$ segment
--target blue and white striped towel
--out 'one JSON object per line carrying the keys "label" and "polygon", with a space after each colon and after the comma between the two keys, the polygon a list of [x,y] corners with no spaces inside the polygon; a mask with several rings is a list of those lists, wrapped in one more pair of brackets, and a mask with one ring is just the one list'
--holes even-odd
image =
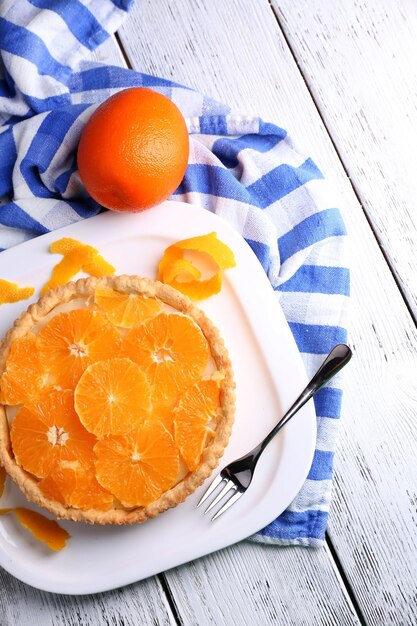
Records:
{"label": "blue and white striped towel", "polygon": [[[99,103],[118,90],[131,86],[147,86],[167,95],[178,105],[186,119],[191,137],[191,154],[185,178],[173,197],[205,208],[222,216],[238,230],[250,245],[266,272],[281,304],[305,363],[308,374],[312,374],[332,346],[346,340],[345,317],[349,286],[349,273],[345,261],[345,227],[327,184],[314,162],[296,152],[284,130],[259,118],[231,115],[227,107],[196,92],[166,80],[123,69],[86,61],[88,54],[119,26],[132,0],[2,0],[0,12],[0,248],[4,249],[30,238],[98,213],[102,208],[86,195],[77,173],[76,150],[82,128]],[[305,484],[289,508],[272,523],[252,538],[257,541],[279,544],[320,545],[324,539],[329,507],[335,442],[342,394],[336,382],[318,393],[315,402],[318,424],[318,439],[313,464]]]}

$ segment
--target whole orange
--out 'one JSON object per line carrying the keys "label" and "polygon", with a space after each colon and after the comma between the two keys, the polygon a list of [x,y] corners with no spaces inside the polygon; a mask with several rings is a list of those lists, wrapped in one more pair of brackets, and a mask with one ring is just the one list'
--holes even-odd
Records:
{"label": "whole orange", "polygon": [[81,179],[89,194],[98,202],[104,206],[115,211],[136,212],[149,208],[167,199],[179,185],[184,175],[187,165],[189,153],[189,144],[188,133],[184,118],[176,105],[167,97],[147,88],[128,88],[112,96],[97,108],[87,123],[82,133],[78,149],[78,166]]}

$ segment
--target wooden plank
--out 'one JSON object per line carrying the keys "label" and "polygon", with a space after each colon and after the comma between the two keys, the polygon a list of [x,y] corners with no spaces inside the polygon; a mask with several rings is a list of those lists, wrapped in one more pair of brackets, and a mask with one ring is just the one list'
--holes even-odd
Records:
{"label": "wooden plank", "polygon": [[127,626],[137,624],[158,624],[158,626],[174,626],[176,622],[173,616],[160,583],[156,577],[115,591],[87,596],[69,596],[49,594],[39,591],[20,582],[0,568],[0,626],[107,626],[111,624]]}
{"label": "wooden plank", "polygon": [[[120,31],[121,40],[134,67],[188,84],[230,104],[241,112],[259,112],[264,118],[288,128],[295,142],[314,158],[339,192],[346,223],[351,236],[353,293],[352,297],[351,340],[355,350],[355,359],[347,372],[343,423],[336,466],[336,487],[330,525],[331,537],[360,608],[370,625],[414,624],[416,531],[415,526],[415,480],[410,474],[416,460],[412,442],[415,437],[416,387],[411,373],[416,371],[417,363],[415,326],[334,148],[325,127],[267,1],[236,0],[196,3],[191,0],[174,5],[168,0],[161,0],[157,7],[150,1],[141,3]],[[290,550],[284,568],[286,584],[294,588],[305,586],[304,569],[309,570],[312,561],[320,568],[331,568],[331,559],[319,563],[317,553],[303,552],[296,563],[295,551]],[[261,574],[247,552],[235,572],[230,550],[214,561],[219,580],[232,581],[237,588],[243,569],[250,568],[255,578]],[[187,596],[193,612],[198,615],[205,595],[210,593],[207,581],[213,575],[203,559],[199,579],[187,585]],[[311,606],[305,624],[313,624],[322,614],[318,608],[328,598],[326,588],[302,597]],[[248,624],[255,620],[259,596],[253,591],[245,597]],[[174,597],[184,603],[180,582],[170,576]],[[297,624],[301,605],[296,603],[287,622]],[[273,601],[279,606],[280,596],[275,589]],[[233,551],[245,550],[244,546],[237,546]],[[280,551],[271,549],[279,560]]]}
{"label": "wooden plank", "polygon": [[[415,109],[417,70],[416,66],[417,40],[410,24],[417,24],[417,4],[406,2],[371,1],[365,2],[345,1],[308,3],[293,3],[287,0],[277,0],[273,4],[286,35],[341,157],[415,317],[417,297],[417,263],[413,244],[417,236],[417,213],[414,205],[417,189],[413,152],[417,137]],[[374,327],[374,342],[379,342],[386,362],[378,365],[372,352],[361,366],[363,373],[359,385],[346,399],[345,412],[354,415],[358,401],[352,393],[367,399],[368,420],[358,416],[353,424],[343,424],[343,429],[360,428],[362,435],[360,443],[343,431],[338,451],[335,493],[329,533],[369,623],[415,624],[417,565],[416,504],[415,421],[417,390],[415,375],[417,371],[415,333],[407,337],[407,332],[399,331],[389,303],[389,318],[381,314],[379,327]],[[362,312],[371,326],[376,307],[369,308],[370,293],[362,306]],[[378,535],[377,541],[369,541],[371,530]],[[378,298],[383,312],[388,308],[382,298]],[[392,346],[397,340],[398,347],[393,353]],[[359,506],[364,501],[370,506]]]}
{"label": "wooden plank", "polygon": [[272,3],[322,116],[363,205],[398,281],[415,316],[417,315],[417,257],[415,253],[415,242],[417,238],[417,212],[416,208],[417,186],[415,147],[417,143],[416,86],[417,82],[417,35],[417,3],[403,0],[394,3],[390,0],[337,0],[333,2],[322,0],[312,3],[307,0],[295,3],[291,0],[273,0]]}
{"label": "wooden plank", "polygon": [[[155,624],[167,626],[174,626],[176,621],[159,578],[154,577],[140,583],[114,591],[90,596],[67,596],[42,592],[22,583],[0,568],[0,626],[96,626],[114,624],[127,626],[131,624]],[[91,55],[92,60],[115,65],[124,66],[125,62],[115,38],[111,37]]]}
{"label": "wooden plank", "polygon": [[91,60],[111,65],[115,65],[121,67],[126,67],[126,63],[119,45],[117,41],[115,36],[111,36],[91,54]]}
{"label": "wooden plank", "polygon": [[339,623],[348,626],[360,624],[353,607],[345,594],[337,572],[331,567],[331,558],[325,548],[311,551],[300,548],[282,548],[244,542],[171,571],[165,574],[184,624],[200,625],[205,624],[257,624],[279,626],[297,625],[332,626]]}

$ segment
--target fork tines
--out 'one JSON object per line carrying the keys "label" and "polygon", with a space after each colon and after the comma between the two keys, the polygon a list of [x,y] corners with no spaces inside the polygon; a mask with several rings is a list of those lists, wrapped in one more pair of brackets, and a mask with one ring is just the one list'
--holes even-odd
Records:
{"label": "fork tines", "polygon": [[213,481],[200,500],[197,506],[197,508],[212,495],[219,486],[224,482],[225,484],[223,488],[207,508],[204,514],[206,514],[218,504],[227,494],[227,493],[234,492],[231,496],[212,518],[211,521],[215,520],[239,499],[243,493],[239,491],[236,484],[231,480],[224,477],[221,472]]}

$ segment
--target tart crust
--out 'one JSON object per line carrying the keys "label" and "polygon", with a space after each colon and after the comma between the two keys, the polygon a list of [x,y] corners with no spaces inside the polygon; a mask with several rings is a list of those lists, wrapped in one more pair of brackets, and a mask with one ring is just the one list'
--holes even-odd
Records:
{"label": "tart crust", "polygon": [[48,292],[19,316],[0,344],[0,375],[3,373],[11,344],[15,339],[25,336],[35,327],[42,323],[49,314],[58,306],[80,298],[86,300],[93,296],[96,286],[106,286],[123,293],[135,293],[158,299],[163,303],[192,318],[201,329],[208,342],[213,360],[221,373],[220,390],[220,404],[216,418],[215,435],[203,452],[200,465],[194,472],[190,472],[173,487],[162,494],[159,498],[149,505],[130,509],[122,508],[113,508],[108,511],[101,511],[94,509],[84,510],[67,507],[56,501],[46,498],[40,489],[35,478],[18,465],[14,457],[10,439],[9,425],[5,406],[0,403],[0,463],[29,500],[52,513],[58,518],[104,525],[109,524],[121,525],[126,524],[141,523],[182,502],[200,486],[218,464],[230,437],[235,413],[235,386],[231,363],[226,349],[219,332],[202,310],[195,306],[190,299],[171,287],[160,282],[136,276],[122,275],[99,278],[92,277],[72,282]]}

